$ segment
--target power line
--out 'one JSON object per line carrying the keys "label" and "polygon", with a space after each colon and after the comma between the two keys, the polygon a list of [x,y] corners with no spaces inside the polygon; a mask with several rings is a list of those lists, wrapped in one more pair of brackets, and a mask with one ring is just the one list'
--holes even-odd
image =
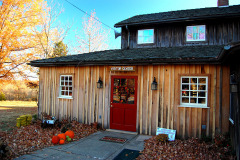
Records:
{"label": "power line", "polygon": [[[86,12],[75,5],[67,0],[64,0],[74,7],[85,14],[91,17],[91,15]],[[97,19],[98,18],[93,17],[93,18],[104,25],[113,30],[116,32],[116,30],[108,25],[104,23]]]}

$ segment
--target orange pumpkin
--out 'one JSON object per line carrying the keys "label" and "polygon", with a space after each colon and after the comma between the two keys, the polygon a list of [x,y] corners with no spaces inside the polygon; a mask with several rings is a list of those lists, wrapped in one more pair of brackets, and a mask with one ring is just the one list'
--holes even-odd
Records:
{"label": "orange pumpkin", "polygon": [[65,142],[65,140],[61,138],[59,142],[59,144],[64,144]]}
{"label": "orange pumpkin", "polygon": [[70,130],[69,130],[65,132],[65,135],[70,137],[72,140],[74,137],[74,132]]}
{"label": "orange pumpkin", "polygon": [[54,144],[58,144],[58,143],[60,139],[58,136],[53,136],[52,139],[52,143]]}
{"label": "orange pumpkin", "polygon": [[59,140],[64,139],[65,142],[66,136],[64,133],[60,133],[62,134],[58,134],[58,137],[61,139]]}

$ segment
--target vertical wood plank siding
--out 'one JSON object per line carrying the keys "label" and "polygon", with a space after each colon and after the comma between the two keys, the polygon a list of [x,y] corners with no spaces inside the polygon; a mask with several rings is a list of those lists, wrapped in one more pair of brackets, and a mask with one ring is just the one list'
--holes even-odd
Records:
{"label": "vertical wood plank siding", "polygon": [[[177,136],[182,138],[193,137],[201,137],[202,134],[213,136],[222,128],[222,132],[228,132],[229,124],[228,120],[229,110],[229,67],[225,66],[215,65],[151,65],[147,66],[136,66],[134,72],[111,72],[108,66],[65,67],[40,67],[40,79],[39,114],[45,112],[60,119],[67,118],[74,118],[83,123],[89,124],[96,121],[101,124],[105,128],[110,128],[110,101],[111,75],[133,75],[138,76],[137,124],[136,126],[138,133],[143,134],[155,135],[157,127],[168,128],[177,130]],[[180,101],[180,74],[187,74],[191,75],[198,74],[210,74],[209,81],[208,103],[209,109],[201,108],[179,107]],[[62,74],[73,75],[73,99],[68,99],[58,98],[59,94],[59,81]],[[158,84],[158,90],[151,90],[151,84],[155,76]],[[99,89],[95,86],[100,76],[103,81],[103,88]],[[222,95],[223,99],[220,99],[219,93],[220,75],[222,75]],[[222,115],[219,114],[220,104],[222,104]],[[202,125],[206,125],[206,129],[202,129]],[[222,123],[218,123],[221,117]]]}
{"label": "vertical wood plank siding", "polygon": [[[240,20],[238,19],[231,19],[222,21],[224,20],[219,21],[217,20],[197,22],[196,23],[190,22],[179,23],[174,25],[172,24],[168,24],[154,25],[141,28],[138,27],[140,26],[129,26],[130,33],[130,38],[129,47],[128,44],[128,31],[124,28],[126,27],[122,27],[121,46],[122,49],[131,48],[139,48],[154,47],[152,48],[159,47],[170,47],[179,46],[200,45],[225,45],[229,43],[236,42],[240,41]],[[197,42],[191,43],[193,42],[186,42],[186,26],[190,26],[192,25],[206,25],[206,41],[197,43]],[[138,29],[143,29],[146,28],[154,28],[155,30],[155,42],[152,44],[147,45],[147,44],[141,45],[143,44],[137,44],[137,33]]]}

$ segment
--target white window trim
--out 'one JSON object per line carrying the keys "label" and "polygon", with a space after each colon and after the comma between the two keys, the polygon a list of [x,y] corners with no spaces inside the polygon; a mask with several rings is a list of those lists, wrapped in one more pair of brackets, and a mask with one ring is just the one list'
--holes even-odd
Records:
{"label": "white window trim", "polygon": [[[194,25],[190,26],[186,26],[186,42],[202,42],[206,41],[206,25]],[[187,38],[188,35],[187,32],[187,28],[190,27],[199,27],[200,26],[204,26],[205,28],[205,33],[204,33],[205,35],[204,39],[190,40],[188,40],[188,36]]]}
{"label": "white window trim", "polygon": [[[180,84],[180,105],[177,107],[185,107],[200,108],[211,108],[207,106],[208,102],[208,76],[181,76],[180,79],[181,77]],[[182,103],[182,90],[183,92],[182,87],[182,78],[206,78],[206,98],[205,96],[206,103],[204,104],[200,104],[186,103]],[[198,95],[197,97],[194,97],[198,99]],[[197,92],[200,90],[196,90]],[[191,84],[190,81],[189,84]],[[197,84],[198,86],[198,81]]]}
{"label": "white window trim", "polygon": [[[154,29],[140,29],[142,30],[138,30],[137,41],[138,44],[153,44],[154,42],[154,36],[155,38],[154,33]],[[145,30],[153,30],[153,41],[151,42],[141,42],[143,43],[139,42],[139,31],[144,31]]]}
{"label": "white window trim", "polygon": [[[73,99],[73,75],[64,75],[60,75],[59,88],[59,96],[56,98],[69,99]],[[64,76],[64,77],[67,76],[72,76],[72,96],[61,95],[61,90],[62,92],[61,87],[61,77]]]}

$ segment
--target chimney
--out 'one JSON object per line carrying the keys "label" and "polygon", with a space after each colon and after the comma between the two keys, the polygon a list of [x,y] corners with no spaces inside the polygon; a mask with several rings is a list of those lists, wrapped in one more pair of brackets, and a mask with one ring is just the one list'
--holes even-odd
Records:
{"label": "chimney", "polygon": [[225,7],[229,6],[229,0],[218,0],[217,6],[220,7]]}

